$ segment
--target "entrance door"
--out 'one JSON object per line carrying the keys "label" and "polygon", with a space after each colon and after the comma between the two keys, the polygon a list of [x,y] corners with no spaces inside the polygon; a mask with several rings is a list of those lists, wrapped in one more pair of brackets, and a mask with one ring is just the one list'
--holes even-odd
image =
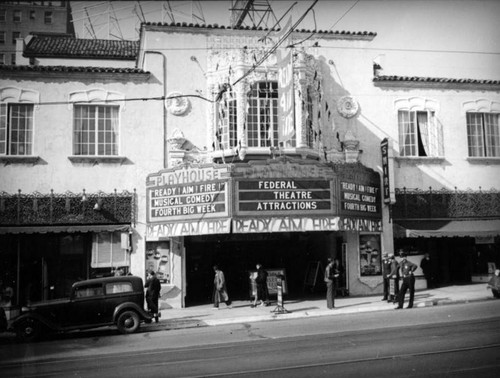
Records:
{"label": "entrance door", "polygon": [[229,296],[233,300],[250,300],[250,290],[249,271],[254,270],[257,263],[263,264],[264,269],[285,269],[288,292],[288,298],[302,296],[307,265],[311,261],[320,261],[325,262],[335,242],[330,233],[316,232],[306,233],[287,233],[236,235],[219,236],[198,238],[194,237],[186,239],[186,306],[209,304],[212,300],[213,280],[214,274],[212,266],[217,263],[225,274]]}

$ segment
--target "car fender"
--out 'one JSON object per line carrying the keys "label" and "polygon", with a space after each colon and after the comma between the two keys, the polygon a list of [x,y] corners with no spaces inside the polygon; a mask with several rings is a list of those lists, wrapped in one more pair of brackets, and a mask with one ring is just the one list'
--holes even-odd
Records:
{"label": "car fender", "polygon": [[26,313],[20,315],[11,321],[9,325],[9,330],[15,330],[16,326],[26,319],[33,319],[38,321],[46,327],[51,330],[57,330],[61,328],[58,325],[42,316],[36,313]]}
{"label": "car fender", "polygon": [[113,321],[116,322],[118,318],[118,317],[123,311],[132,310],[138,313],[142,321],[143,320],[152,320],[153,316],[147,312],[142,308],[135,303],[133,302],[126,302],[117,306],[114,311],[113,316]]}

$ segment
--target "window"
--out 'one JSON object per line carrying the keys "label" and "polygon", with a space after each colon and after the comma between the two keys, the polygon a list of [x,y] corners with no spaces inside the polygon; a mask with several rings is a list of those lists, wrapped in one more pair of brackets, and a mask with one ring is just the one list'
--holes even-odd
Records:
{"label": "window", "polygon": [[11,65],[16,65],[16,54],[11,54]]}
{"label": "window", "polygon": [[129,266],[128,255],[127,250],[121,247],[121,232],[106,232],[98,233],[93,234],[91,268],[101,268]]}
{"label": "window", "polygon": [[131,282],[112,282],[114,283],[109,283],[105,285],[105,288],[106,294],[113,294],[122,293],[133,292],[133,290]]}
{"label": "window", "polygon": [[2,53],[0,53],[0,65],[6,64],[5,63],[5,55]]}
{"label": "window", "polygon": [[21,33],[17,31],[13,31],[15,32],[12,32],[12,43],[15,44],[16,44],[16,39],[21,37]]}
{"label": "window", "polygon": [[225,98],[219,109],[219,122],[220,128],[216,132],[217,149],[226,149],[236,147],[238,142],[237,131],[237,101],[234,93],[230,91],[225,93]]}
{"label": "window", "polygon": [[6,9],[0,9],[0,22],[5,22],[6,20]]}
{"label": "window", "polygon": [[36,11],[34,10],[30,10],[30,16],[29,14],[30,20],[35,20],[36,16]]}
{"label": "window", "polygon": [[247,117],[248,139],[248,147],[264,147],[277,146],[278,134],[277,128],[278,118],[278,90],[277,82],[259,82],[252,85],[248,99],[248,113]]}
{"label": "window", "polygon": [[102,284],[94,284],[90,285],[77,287],[75,289],[75,297],[78,298],[86,298],[90,297],[101,296],[104,294]]}
{"label": "window", "polygon": [[0,44],[5,44],[6,33],[4,31],[0,31]]}
{"label": "window", "polygon": [[32,104],[5,104],[0,104],[0,155],[32,155],[33,141],[33,110],[34,108]]}
{"label": "window", "polygon": [[500,137],[499,120],[500,114],[492,113],[477,113],[469,112],[467,115],[467,125],[468,151],[469,157],[500,157]]}
{"label": "window", "polygon": [[18,23],[22,21],[22,15],[21,10],[14,10],[13,13],[13,22],[18,22]]}
{"label": "window", "polygon": [[434,111],[425,110],[419,111],[413,111],[399,110],[398,114],[399,132],[399,138],[400,156],[415,157],[438,157],[443,155],[442,138],[442,134],[440,130],[440,125],[436,119]]}
{"label": "window", "polygon": [[46,11],[44,14],[44,23],[47,24],[52,24],[53,20],[53,13],[49,11]]}
{"label": "window", "polygon": [[118,122],[119,106],[93,105],[76,105],[74,108],[74,128],[73,155],[102,156],[114,156],[118,155]]}

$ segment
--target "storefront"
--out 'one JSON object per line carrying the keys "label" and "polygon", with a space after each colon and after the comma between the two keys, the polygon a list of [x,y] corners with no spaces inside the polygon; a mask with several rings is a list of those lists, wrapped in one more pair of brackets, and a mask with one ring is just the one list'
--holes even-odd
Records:
{"label": "storefront", "polygon": [[33,301],[61,298],[68,296],[73,283],[79,280],[108,275],[113,275],[119,267],[125,273],[129,270],[130,261],[134,195],[128,192],[109,194],[104,193],[92,194],[73,194],[68,192],[64,194],[24,194],[8,195],[4,193],[0,198],[0,278],[3,286],[12,288],[13,294],[9,305],[17,306]]}
{"label": "storefront", "polygon": [[[266,161],[252,161],[245,163],[197,165],[183,165],[148,175],[147,186],[147,204],[146,267],[158,270],[168,293],[165,297],[174,307],[178,301],[183,305],[210,302],[213,277],[212,265],[218,263],[226,273],[230,293],[235,300],[249,298],[248,272],[259,262],[266,268],[284,270],[286,277],[288,293],[291,297],[302,296],[309,283],[306,279],[310,266],[316,266],[318,270],[314,283],[321,287],[324,263],[329,255],[342,260],[348,273],[347,282],[373,276],[381,283],[380,268],[382,221],[380,198],[380,179],[377,173],[358,164],[325,164],[316,162],[280,158]],[[361,258],[370,256],[365,265],[360,265]]]}

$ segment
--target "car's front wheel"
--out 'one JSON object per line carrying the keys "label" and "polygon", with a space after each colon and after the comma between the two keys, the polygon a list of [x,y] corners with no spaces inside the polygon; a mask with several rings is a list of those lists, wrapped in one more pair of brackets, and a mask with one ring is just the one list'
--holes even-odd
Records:
{"label": "car's front wheel", "polygon": [[31,318],[26,318],[15,326],[15,331],[18,338],[23,341],[28,342],[34,341],[38,339],[42,336],[43,332],[43,327],[42,323],[35,319]]}
{"label": "car's front wheel", "polygon": [[140,319],[138,314],[134,311],[126,311],[119,315],[117,322],[117,326],[119,331],[124,334],[128,334],[136,332],[139,328],[140,324]]}

